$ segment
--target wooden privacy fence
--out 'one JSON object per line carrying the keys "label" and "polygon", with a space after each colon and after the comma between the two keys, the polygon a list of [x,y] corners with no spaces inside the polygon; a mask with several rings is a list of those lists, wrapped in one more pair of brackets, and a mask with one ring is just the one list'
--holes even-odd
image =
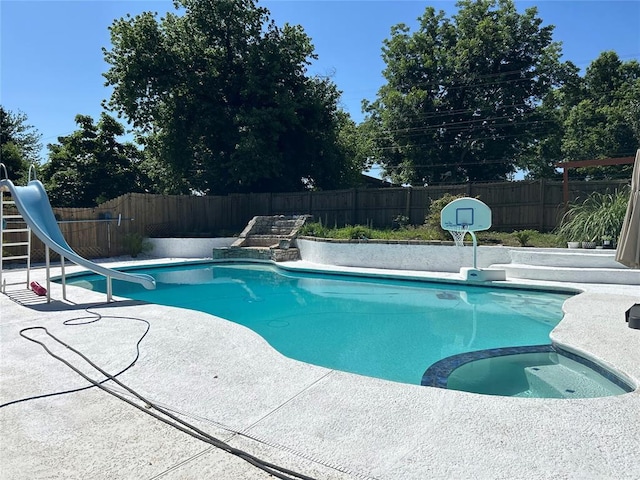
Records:
{"label": "wooden privacy fence", "polygon": [[[480,184],[449,185],[409,188],[355,189],[332,191],[281,193],[235,194],[224,196],[180,196],[141,194],[127,194],[106,202],[95,208],[53,208],[62,231],[69,244],[81,255],[90,258],[117,256],[128,253],[124,243],[125,235],[136,234],[149,237],[162,236],[228,236],[239,233],[254,215],[299,214],[310,214],[330,227],[359,224],[382,228],[391,226],[398,216],[408,217],[411,224],[418,225],[423,224],[431,201],[448,194],[478,197],[492,209],[493,230],[508,231],[527,229],[551,232],[558,224],[564,211],[562,181],[539,180]],[[570,200],[575,201],[595,191],[604,192],[622,188],[629,181],[577,181],[570,184]],[[34,237],[32,255],[36,262],[44,258],[44,246]]]}

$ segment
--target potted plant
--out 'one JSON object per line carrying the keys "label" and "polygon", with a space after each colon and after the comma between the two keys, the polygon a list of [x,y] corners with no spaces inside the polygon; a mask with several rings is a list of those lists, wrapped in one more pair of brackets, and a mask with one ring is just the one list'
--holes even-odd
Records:
{"label": "potted plant", "polygon": [[603,249],[614,249],[612,236],[608,235],[604,235],[602,238],[602,245]]}

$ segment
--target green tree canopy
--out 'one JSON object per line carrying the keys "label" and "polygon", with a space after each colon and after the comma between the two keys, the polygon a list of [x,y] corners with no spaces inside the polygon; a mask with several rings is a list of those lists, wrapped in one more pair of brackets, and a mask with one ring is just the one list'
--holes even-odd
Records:
{"label": "green tree canopy", "polygon": [[[633,156],[640,143],[640,63],[634,60],[626,62],[621,61],[615,52],[609,51],[603,53],[588,66],[583,81],[582,97],[578,102],[565,104],[561,152],[562,160],[583,160],[614,157]],[[632,166],[584,168],[573,174],[577,176],[588,176],[592,178],[604,178],[621,175],[626,177],[630,174]]]}
{"label": "green tree canopy", "polygon": [[429,6],[419,20],[419,29],[413,33],[403,24],[392,27],[391,38],[384,41],[383,56],[387,66],[383,73],[388,83],[379,90],[377,99],[365,107],[375,128],[375,158],[395,181],[417,185],[446,181],[474,181],[507,179],[515,170],[516,157],[527,147],[542,126],[536,114],[536,106],[551,88],[559,84],[572,66],[559,63],[560,46],[552,41],[553,26],[543,26],[535,8],[530,8],[520,15],[511,0],[463,0],[457,3],[459,10],[451,19]]}
{"label": "green tree canopy", "polygon": [[105,106],[123,115],[137,128],[155,171],[161,174],[153,178],[164,191],[174,193],[196,191],[213,194],[255,191],[293,191],[311,187],[326,189],[340,187],[352,176],[342,174],[355,168],[340,140],[340,127],[345,125],[337,106],[339,94],[334,84],[326,78],[307,77],[306,68],[315,56],[310,39],[300,27],[286,24],[280,28],[270,21],[267,10],[256,6],[254,1],[180,0],[174,2],[180,13],[169,13],[160,20],[151,12],[116,20],[110,28],[112,48],[103,52],[110,67],[104,76],[114,91]]}
{"label": "green tree canopy", "polygon": [[[632,156],[640,145],[640,64],[634,60],[626,62],[621,61],[615,52],[607,51],[601,53],[587,68],[582,78],[575,72],[560,88],[551,90],[538,109],[539,116],[544,119],[547,128],[531,143],[530,148],[521,158],[521,166],[528,170],[530,178],[550,178],[558,175],[553,165],[566,161]],[[570,169],[568,174],[574,178],[603,178],[628,177],[633,166],[611,166]]]}
{"label": "green tree canopy", "polygon": [[116,139],[125,133],[124,127],[112,117],[103,113],[96,126],[91,116],[77,115],[76,122],[80,128],[72,134],[58,138],[58,143],[48,145],[49,153],[49,160],[42,168],[42,176],[52,205],[62,207],[92,207],[102,202],[130,192],[144,192],[148,187],[148,180],[142,172],[141,166],[144,156],[132,142],[121,143]]}
{"label": "green tree canopy", "polygon": [[6,167],[9,179],[15,182],[23,183],[28,175],[29,168],[32,163],[39,163],[40,159],[40,151],[42,147],[40,140],[41,134],[37,132],[33,126],[27,124],[27,116],[23,113],[13,113],[0,106],[0,160]]}

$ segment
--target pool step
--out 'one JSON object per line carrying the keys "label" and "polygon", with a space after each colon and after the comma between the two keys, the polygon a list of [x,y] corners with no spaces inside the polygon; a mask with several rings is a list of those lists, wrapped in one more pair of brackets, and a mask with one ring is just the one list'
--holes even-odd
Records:
{"label": "pool step", "polygon": [[510,250],[511,263],[490,265],[492,268],[505,269],[507,278],[565,282],[622,284],[640,285],[640,270],[633,270],[615,261],[615,250],[551,249],[518,248]]}
{"label": "pool step", "polygon": [[499,264],[491,265],[491,268],[502,269],[506,271],[507,280],[517,278],[522,279],[556,281],[563,282],[621,284],[634,285],[640,285],[640,270],[636,270],[624,268],[597,268],[554,266],[551,265],[547,266],[513,263],[507,264]]}
{"label": "pool step", "polygon": [[510,250],[511,263],[537,266],[585,268],[626,269],[627,267],[615,261],[615,250],[561,250],[557,249],[549,250],[533,249],[524,248]]}
{"label": "pool step", "polygon": [[232,260],[246,259],[276,261],[274,262],[293,261],[300,260],[300,256],[299,249],[295,248],[282,249],[278,248],[258,247],[223,247],[219,248],[214,248],[212,252],[212,257],[214,260],[219,259]]}
{"label": "pool step", "polygon": [[[561,364],[544,365],[534,366],[524,368],[525,375],[532,391],[541,392],[545,398],[588,398],[606,396],[611,395],[611,388],[616,388],[615,385],[611,387],[605,387],[605,384],[597,380],[598,376],[591,371],[586,367],[576,365],[576,369],[568,368]],[[610,383],[603,379],[607,386]],[[619,393],[625,393],[621,388]]]}

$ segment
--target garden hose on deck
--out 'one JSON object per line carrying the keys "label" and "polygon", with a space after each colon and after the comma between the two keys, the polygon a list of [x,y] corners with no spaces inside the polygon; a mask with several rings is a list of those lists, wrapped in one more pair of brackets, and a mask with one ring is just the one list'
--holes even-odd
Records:
{"label": "garden hose on deck", "polygon": [[[262,460],[249,453],[231,446],[201,430],[147,399],[131,388],[119,381],[116,377],[133,366],[139,357],[139,345],[149,331],[151,325],[146,320],[130,317],[106,316],[86,310],[87,312],[98,317],[81,317],[63,322],[67,325],[82,325],[95,322],[103,318],[124,318],[143,322],[148,326],[136,345],[136,355],[134,361],[116,375],[112,375],[105,371],[80,352],[53,335],[44,327],[26,327],[19,332],[22,337],[41,346],[50,356],[63,363],[91,384],[90,386],[59,392],[19,399],[0,405],[0,408],[26,401],[81,391],[95,386],[160,421],[179,430],[195,438],[236,456],[271,475],[282,480],[316,480],[311,477]],[[36,331],[42,332],[54,341],[79,356],[89,365],[106,377],[103,381],[98,381],[88,376],[68,361],[52,352],[44,342],[31,337],[26,333]],[[107,381],[112,381],[138,399],[143,404],[138,404],[104,385]],[[91,318],[90,321],[79,323],[77,322],[86,318]]]}
{"label": "garden hose on deck", "polygon": [[[134,317],[116,316],[104,316],[99,313],[90,311],[89,307],[84,310],[94,317],[80,317],[64,321],[62,325],[71,326],[79,326],[94,323],[104,318],[111,318],[124,319],[142,322],[147,325],[145,331],[141,336],[136,343],[136,354],[132,362],[113,376],[115,377],[119,376],[134,366],[138,359],[140,354],[140,345],[142,341],[146,336],[150,329],[150,325],[148,321]],[[0,408],[28,401],[79,392],[95,387],[89,384],[88,386],[62,391],[27,397],[0,404]],[[23,333],[31,328],[21,329],[19,333],[23,338],[33,341],[24,335]],[[110,380],[107,378],[98,383],[104,383]],[[30,327],[33,328],[42,328],[40,327]]]}

